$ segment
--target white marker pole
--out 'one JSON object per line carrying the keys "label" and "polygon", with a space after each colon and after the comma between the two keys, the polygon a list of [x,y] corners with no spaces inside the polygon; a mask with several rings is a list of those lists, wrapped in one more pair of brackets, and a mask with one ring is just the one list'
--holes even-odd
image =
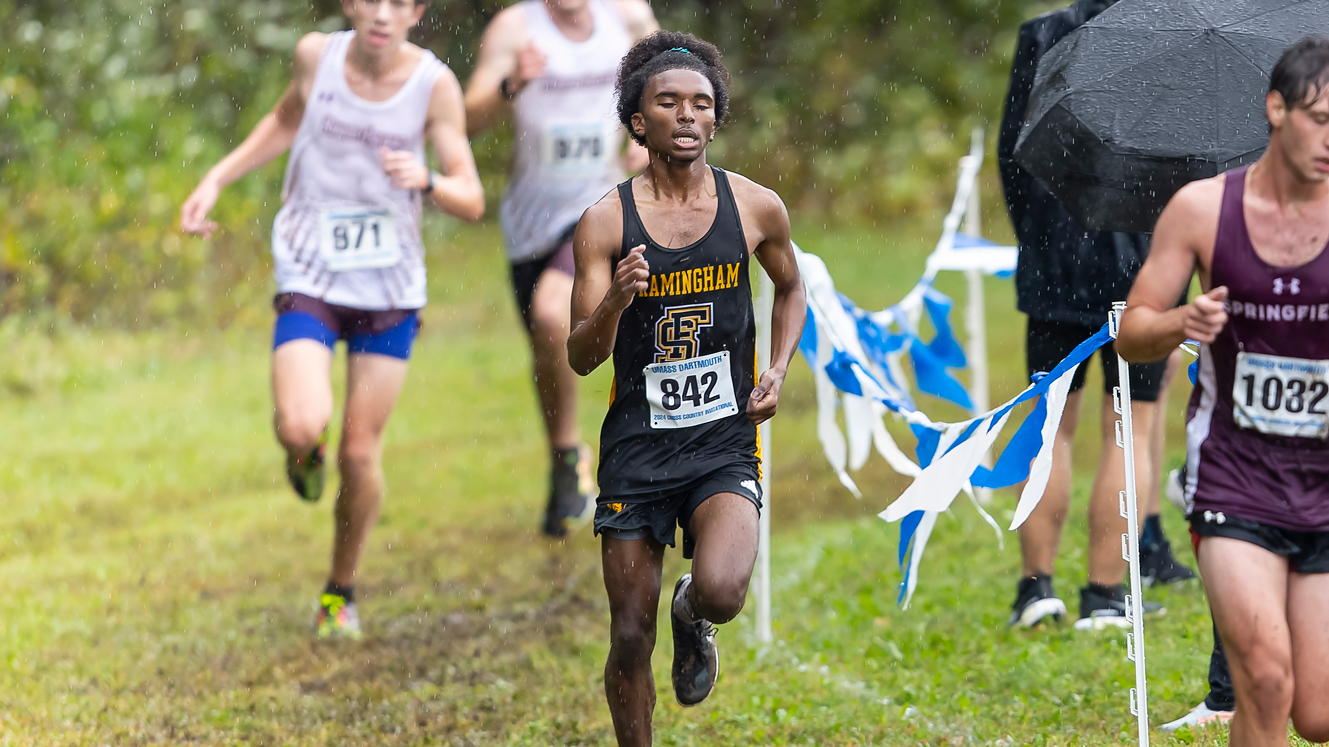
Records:
{"label": "white marker pole", "polygon": [[[990,407],[990,401],[986,336],[985,299],[982,273],[974,269],[965,270],[967,285],[967,303],[965,311],[966,329],[968,341],[967,354],[971,374],[970,397],[976,414],[986,413]],[[964,219],[964,232],[970,236],[981,237],[982,233],[978,182],[976,178],[970,191]],[[982,160],[984,152],[984,129],[975,127],[972,134],[971,149],[968,158]],[[988,488],[977,488],[976,495],[981,505],[988,505],[992,498],[992,490]],[[992,459],[989,451],[982,458],[983,466],[992,468]]]}
{"label": "white marker pole", "polygon": [[[755,571],[757,604],[756,618],[756,632],[758,640],[764,644],[772,642],[771,613],[770,527],[772,467],[771,452],[771,423],[769,420],[759,426],[758,435],[761,453],[761,475],[760,482],[763,504],[759,519],[759,545]],[[759,275],[759,289],[754,311],[756,318],[759,373],[770,365],[772,344],[771,337],[771,319],[774,297],[773,282],[763,270]]]}
{"label": "white marker pole", "polygon": [[[1149,742],[1143,613],[1142,606],[1143,587],[1139,563],[1138,518],[1130,386],[1127,362],[1118,355],[1119,386],[1114,389],[1114,409],[1122,418],[1116,422],[1116,438],[1118,446],[1124,449],[1125,489],[1119,496],[1120,513],[1127,521],[1127,532],[1122,535],[1123,557],[1129,564],[1131,592],[1126,599],[1127,621],[1132,624],[1131,634],[1127,638],[1127,656],[1135,665],[1136,686],[1129,691],[1131,713],[1137,717],[1139,747],[1148,747]],[[1109,327],[1112,338],[1116,340],[1121,318],[1126,308],[1126,302],[1115,302],[1109,320]]]}

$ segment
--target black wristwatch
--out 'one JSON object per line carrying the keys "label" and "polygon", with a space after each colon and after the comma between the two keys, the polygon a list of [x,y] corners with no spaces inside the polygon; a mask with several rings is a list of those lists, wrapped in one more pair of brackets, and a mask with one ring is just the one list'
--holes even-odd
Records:
{"label": "black wristwatch", "polygon": [[500,92],[504,97],[506,99],[510,101],[514,99],[518,92],[512,90],[510,85],[511,75],[502,79],[500,83]]}
{"label": "black wristwatch", "polygon": [[427,171],[428,177],[427,185],[421,190],[422,195],[427,195],[432,193],[435,187],[434,174],[432,170]]}

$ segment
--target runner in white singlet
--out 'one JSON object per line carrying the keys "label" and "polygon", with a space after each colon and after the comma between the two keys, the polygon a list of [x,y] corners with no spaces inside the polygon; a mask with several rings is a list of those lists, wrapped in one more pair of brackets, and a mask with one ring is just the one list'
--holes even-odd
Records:
{"label": "runner in white singlet", "polygon": [[590,480],[589,450],[582,446],[576,422],[576,376],[566,362],[566,351],[573,270],[571,234],[583,211],[617,186],[627,172],[645,167],[645,151],[633,143],[624,149],[625,136],[615,114],[614,82],[619,63],[633,43],[659,28],[645,0],[526,0],[501,11],[488,26],[481,42],[479,58],[465,97],[470,135],[480,133],[500,119],[510,108],[515,127],[513,170],[501,207],[501,219],[517,303],[529,333],[534,356],[534,372],[551,452],[552,470],[543,531],[552,536],[563,536],[566,520],[586,512]]}
{"label": "runner in white singlet", "polygon": [[[475,221],[484,213],[483,193],[466,134],[462,93],[455,75],[431,53],[405,41],[408,31],[420,22],[427,2],[412,0],[348,0],[342,5],[354,30],[332,34],[310,33],[297,44],[291,83],[271,113],[264,117],[242,144],[210,170],[181,208],[181,229],[207,238],[218,226],[207,218],[222,188],[290,149],[281,208],[274,223],[272,240],[277,287],[272,379],[277,437],[287,452],[287,476],[302,500],[318,501],[324,486],[324,447],[334,405],[329,372],[338,339],[348,342],[348,383],[338,461],[342,480],[337,499],[332,565],[316,619],[317,636],[361,637],[353,589],[362,548],[376,519],[382,497],[381,438],[404,381],[426,289],[421,223],[423,199],[457,217]],[[428,137],[444,176],[426,167],[424,145]]]}

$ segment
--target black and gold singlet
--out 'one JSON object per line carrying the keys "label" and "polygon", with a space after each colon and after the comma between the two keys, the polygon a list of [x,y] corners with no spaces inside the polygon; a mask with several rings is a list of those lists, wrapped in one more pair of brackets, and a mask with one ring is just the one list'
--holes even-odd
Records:
{"label": "black and gold singlet", "polygon": [[646,233],[635,205],[630,181],[618,186],[625,221],[620,262],[634,246],[645,245],[644,257],[650,268],[649,285],[621,315],[613,354],[614,391],[601,433],[599,479],[601,494],[621,501],[648,500],[684,488],[720,468],[737,464],[756,464],[760,459],[756,426],[748,420],[745,407],[756,380],[755,325],[749,277],[749,253],[732,191],[725,172],[712,166],[718,199],[717,213],[709,232],[691,245],[676,249],[661,247]]}

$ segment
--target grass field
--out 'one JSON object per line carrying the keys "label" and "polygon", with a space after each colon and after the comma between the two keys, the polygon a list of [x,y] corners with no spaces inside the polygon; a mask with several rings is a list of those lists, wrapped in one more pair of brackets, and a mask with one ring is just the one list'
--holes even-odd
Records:
{"label": "grass field", "polygon": [[[537,534],[546,469],[525,345],[511,303],[495,229],[433,224],[432,300],[405,393],[387,435],[388,496],[359,583],[366,641],[331,645],[310,642],[312,603],[325,574],[331,530],[330,495],[312,509],[290,494],[270,427],[266,326],[139,335],[68,331],[52,339],[0,327],[0,496],[0,744],[539,745],[612,743],[602,686],[608,619],[595,540],[586,526],[562,543]],[[961,504],[937,526],[913,609],[897,609],[896,529],[874,517],[906,484],[877,459],[858,476],[866,498],[856,502],[834,479],[814,438],[811,378],[802,360],[795,362],[772,438],[775,645],[756,645],[750,609],[719,633],[724,668],[717,692],[700,708],[679,709],[668,686],[667,616],[655,661],[658,687],[657,743],[669,745],[1132,744],[1126,689],[1134,682],[1121,633],[1013,632],[1004,628],[1019,566],[1014,533],[1002,548],[970,508]],[[844,291],[870,309],[896,301],[917,277],[939,221],[927,216],[900,224],[846,228],[802,221],[795,232],[804,248],[822,254]],[[1202,696],[1211,635],[1202,590],[1193,586],[1150,593],[1170,610],[1148,626],[1151,707],[1155,724],[1179,716]],[[1009,282],[988,282],[994,390],[1005,398],[1023,386],[1022,331]],[[1085,576],[1083,510],[1076,510],[1061,558],[1059,589],[1069,601]],[[1096,455],[1094,406],[1085,412],[1075,489],[1082,507]],[[594,443],[608,388],[606,370],[585,381],[582,423]],[[1156,734],[1158,744],[1222,744],[1223,734]],[[1171,455],[1178,458],[1183,383],[1171,401]],[[1187,561],[1181,518],[1169,508],[1164,523]],[[998,521],[1009,519],[1015,497],[1007,490],[994,501]],[[671,552],[667,579],[684,568]]]}

